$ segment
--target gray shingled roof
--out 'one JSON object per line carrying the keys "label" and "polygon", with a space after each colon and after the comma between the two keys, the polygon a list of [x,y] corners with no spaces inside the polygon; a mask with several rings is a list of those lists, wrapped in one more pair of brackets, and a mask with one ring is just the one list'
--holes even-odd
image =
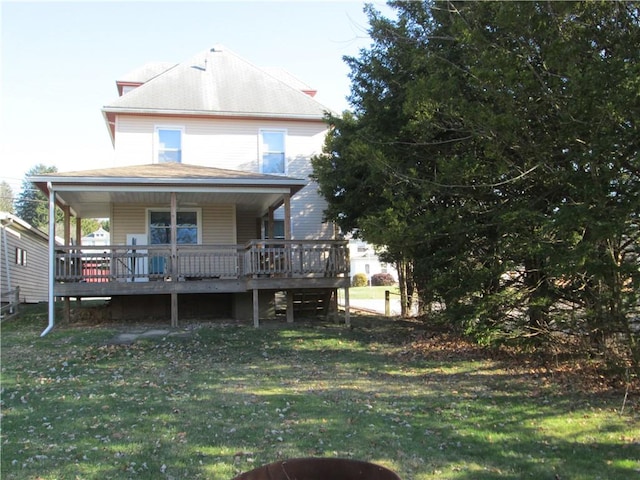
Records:
{"label": "gray shingled roof", "polygon": [[289,177],[174,163],[140,165],[68,172],[59,172],[30,176],[29,180],[46,195],[49,196],[49,184],[56,193],[58,201],[71,207],[75,215],[87,218],[101,218],[110,216],[110,204],[117,203],[168,204],[170,192],[176,192],[180,202],[199,204],[226,203],[236,205],[239,210],[252,212],[259,216],[267,211],[268,207],[281,204],[285,193],[293,195],[306,185],[306,180]]}
{"label": "gray shingled roof", "polygon": [[225,48],[216,47],[196,55],[192,58],[169,69],[158,75],[134,90],[114,100],[103,108],[104,113],[141,113],[219,115],[309,119],[322,119],[328,108],[281,79],[254,65]]}
{"label": "gray shingled roof", "polygon": [[124,182],[132,184],[141,182],[149,184],[159,183],[186,184],[211,184],[292,185],[301,188],[305,185],[305,180],[279,175],[272,175],[250,172],[170,162],[166,163],[138,165],[88,170],[65,172],[58,172],[33,176],[29,178],[35,183],[44,183],[51,181],[58,183],[83,183],[88,184],[98,182],[110,183],[115,182]]}
{"label": "gray shingled roof", "polygon": [[128,83],[145,83],[160,74],[175,66],[175,63],[163,62],[148,62],[143,65],[124,75],[117,80],[117,82]]}

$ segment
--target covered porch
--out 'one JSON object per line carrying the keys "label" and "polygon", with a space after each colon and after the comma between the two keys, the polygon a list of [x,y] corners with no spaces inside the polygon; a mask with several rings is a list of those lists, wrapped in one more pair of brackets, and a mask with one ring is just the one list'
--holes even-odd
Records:
{"label": "covered porch", "polygon": [[[304,180],[281,176],[266,175],[179,164],[155,164],[141,166],[41,175],[29,179],[49,197],[50,223],[50,240],[55,238],[55,211],[59,207],[64,214],[64,244],[60,246],[50,241],[49,270],[49,325],[44,335],[56,324],[53,304],[56,298],[63,298],[68,313],[71,298],[93,297],[167,295],[171,298],[171,326],[177,326],[180,318],[178,296],[182,294],[217,293],[252,295],[252,318],[255,326],[259,326],[260,292],[285,291],[287,298],[287,321],[293,321],[293,294],[302,290],[335,290],[343,287],[348,300],[349,266],[347,243],[328,237],[292,239],[291,198],[305,186]],[[81,218],[109,218],[113,245],[101,246],[80,246]],[[165,241],[157,241],[160,236],[149,224],[149,211],[166,210],[166,224],[161,232]],[[186,227],[178,219],[184,210],[197,211],[197,219]],[[277,209],[283,212],[279,225],[284,234],[274,239]],[[71,217],[76,219],[75,236],[71,231]],[[220,211],[225,212],[226,221],[216,219]],[[349,322],[348,303],[344,321]],[[138,232],[135,236],[126,233],[130,231]],[[210,241],[222,239],[224,243]]]}

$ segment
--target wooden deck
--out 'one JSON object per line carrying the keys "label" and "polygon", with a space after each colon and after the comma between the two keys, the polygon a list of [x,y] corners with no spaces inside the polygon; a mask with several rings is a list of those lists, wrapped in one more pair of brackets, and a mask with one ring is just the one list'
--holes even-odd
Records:
{"label": "wooden deck", "polygon": [[97,296],[202,293],[233,293],[267,289],[272,290],[338,288],[349,287],[349,265],[347,241],[253,240],[244,245],[176,245],[174,251],[170,245],[104,246],[78,246],[56,247],[54,285],[55,297],[82,297]]}

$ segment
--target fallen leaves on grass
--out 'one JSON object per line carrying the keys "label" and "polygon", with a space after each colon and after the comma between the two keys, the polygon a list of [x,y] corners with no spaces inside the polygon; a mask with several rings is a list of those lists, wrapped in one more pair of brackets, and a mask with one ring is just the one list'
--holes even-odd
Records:
{"label": "fallen leaves on grass", "polygon": [[529,353],[513,347],[485,347],[454,333],[439,331],[414,331],[398,354],[399,359],[406,362],[418,359],[443,362],[453,360],[492,360],[500,363],[500,367],[514,374],[522,374],[531,379],[539,380],[543,386],[552,384],[578,392],[594,394],[610,392],[627,392],[640,393],[640,378],[635,377],[629,378],[616,377],[605,371],[605,365],[594,360],[573,355],[541,352]]}

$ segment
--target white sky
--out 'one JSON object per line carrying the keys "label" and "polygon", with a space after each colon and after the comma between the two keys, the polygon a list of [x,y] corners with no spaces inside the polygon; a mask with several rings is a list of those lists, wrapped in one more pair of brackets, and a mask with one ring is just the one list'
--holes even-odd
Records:
{"label": "white sky", "polygon": [[[349,108],[346,98],[350,91],[349,70],[341,57],[358,55],[359,49],[369,47],[367,19],[363,12],[364,2],[352,0],[226,1],[136,1],[28,2],[3,0],[0,4],[1,31],[0,180],[8,181],[17,195],[26,171],[40,163],[66,171],[111,167],[113,158],[113,150],[100,108],[117,96],[116,79],[148,61],[180,62],[219,43],[256,65],[283,67],[318,91],[316,99],[337,112]],[[389,11],[382,1],[371,1],[374,5],[388,15]]]}

